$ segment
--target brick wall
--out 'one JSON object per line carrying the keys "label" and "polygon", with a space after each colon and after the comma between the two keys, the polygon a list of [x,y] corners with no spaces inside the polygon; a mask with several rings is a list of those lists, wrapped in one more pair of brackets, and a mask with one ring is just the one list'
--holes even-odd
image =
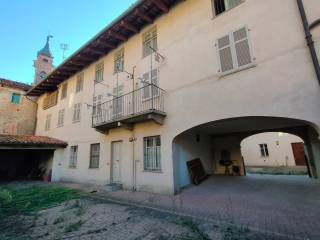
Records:
{"label": "brick wall", "polygon": [[[33,102],[28,99],[23,95],[25,92],[21,90],[7,87],[0,86],[0,134],[10,134],[27,135],[34,134],[35,127],[36,121],[36,115],[37,105]],[[19,104],[15,104],[11,102],[12,94],[14,93],[21,94],[21,100]]]}

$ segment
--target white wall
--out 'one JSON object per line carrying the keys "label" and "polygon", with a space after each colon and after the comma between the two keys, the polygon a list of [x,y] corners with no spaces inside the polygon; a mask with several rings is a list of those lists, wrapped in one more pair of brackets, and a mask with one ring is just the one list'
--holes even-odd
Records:
{"label": "white wall", "polygon": [[[245,139],[241,142],[241,149],[244,159],[246,166],[296,166],[292,148],[291,143],[295,143],[304,142],[301,138],[291,134],[274,132],[268,132],[254,135],[249,137]],[[268,144],[269,157],[265,157],[261,156],[259,144]]]}

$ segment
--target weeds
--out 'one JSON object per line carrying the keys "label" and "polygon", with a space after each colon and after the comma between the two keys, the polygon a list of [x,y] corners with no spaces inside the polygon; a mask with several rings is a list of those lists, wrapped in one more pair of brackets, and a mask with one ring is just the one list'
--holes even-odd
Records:
{"label": "weeds", "polygon": [[53,223],[54,225],[64,222],[65,220],[63,216],[59,216],[61,217],[56,218]]}

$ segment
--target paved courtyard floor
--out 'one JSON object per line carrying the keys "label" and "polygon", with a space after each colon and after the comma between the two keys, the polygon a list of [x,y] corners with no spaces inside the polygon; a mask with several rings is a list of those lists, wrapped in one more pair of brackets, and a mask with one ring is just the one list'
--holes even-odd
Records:
{"label": "paved courtyard floor", "polygon": [[285,239],[320,239],[320,185],[319,181],[310,179],[305,176],[252,175],[245,177],[234,177],[218,176],[209,178],[199,186],[192,186],[185,189],[179,194],[175,196],[166,196],[155,194],[140,192],[121,191],[113,192],[107,192],[101,187],[77,184],[63,184],[71,187],[78,188],[95,197],[100,198],[147,207],[154,209],[190,216],[200,219],[221,223],[230,223],[242,228],[246,228],[280,237],[285,237]]}

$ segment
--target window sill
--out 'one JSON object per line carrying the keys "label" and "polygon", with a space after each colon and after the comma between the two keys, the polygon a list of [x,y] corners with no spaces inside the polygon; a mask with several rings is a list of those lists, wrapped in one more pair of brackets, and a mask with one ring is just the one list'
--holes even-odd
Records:
{"label": "window sill", "polygon": [[250,64],[237,69],[232,70],[227,72],[221,73],[219,73],[219,78],[222,78],[232,74],[234,74],[238,72],[253,68],[257,66],[257,64],[253,63]]}
{"label": "window sill", "polygon": [[73,121],[73,124],[79,123],[81,121],[79,120],[75,120],[77,121]]}
{"label": "window sill", "polygon": [[65,125],[58,125],[57,128],[60,128],[64,126]]}
{"label": "window sill", "polygon": [[90,167],[87,169],[92,170],[99,170],[99,167]]}
{"label": "window sill", "polygon": [[69,169],[74,170],[78,168],[76,167],[69,166]]}
{"label": "window sill", "polygon": [[161,170],[143,170],[143,172],[148,173],[154,173],[159,174],[163,174],[163,171]]}

